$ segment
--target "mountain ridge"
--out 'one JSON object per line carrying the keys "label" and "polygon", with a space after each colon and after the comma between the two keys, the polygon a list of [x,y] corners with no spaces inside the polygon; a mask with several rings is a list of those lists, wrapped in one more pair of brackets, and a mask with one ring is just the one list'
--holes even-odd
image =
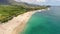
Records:
{"label": "mountain ridge", "polygon": [[13,0],[0,0],[0,4],[3,5],[23,5],[34,6],[39,6],[41,5],[31,4],[24,2],[17,2]]}

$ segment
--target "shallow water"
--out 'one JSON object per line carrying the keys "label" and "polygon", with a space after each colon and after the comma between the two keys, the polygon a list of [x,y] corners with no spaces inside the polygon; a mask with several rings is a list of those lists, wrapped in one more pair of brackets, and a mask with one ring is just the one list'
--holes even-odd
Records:
{"label": "shallow water", "polygon": [[38,12],[33,15],[32,16],[28,22],[23,32],[21,33],[24,34],[60,34],[60,7],[51,7],[50,10],[42,11],[43,12]]}

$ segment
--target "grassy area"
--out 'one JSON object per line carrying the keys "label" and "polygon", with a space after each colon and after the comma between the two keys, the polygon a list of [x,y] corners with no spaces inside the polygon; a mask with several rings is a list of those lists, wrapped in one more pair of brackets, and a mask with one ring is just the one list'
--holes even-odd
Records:
{"label": "grassy area", "polygon": [[0,22],[3,23],[7,22],[7,21],[12,19],[12,18],[24,13],[30,11],[34,10],[43,9],[48,8],[46,6],[34,7],[29,7],[21,6],[13,5],[9,5],[5,6],[7,5],[3,6],[5,5],[0,5]]}

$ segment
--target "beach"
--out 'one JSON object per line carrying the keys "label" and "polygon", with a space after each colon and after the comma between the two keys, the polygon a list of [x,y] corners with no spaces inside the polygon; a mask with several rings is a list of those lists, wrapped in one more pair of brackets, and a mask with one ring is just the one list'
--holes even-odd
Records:
{"label": "beach", "polygon": [[23,32],[21,33],[24,34],[60,34],[60,7],[56,6],[51,7],[49,10],[45,10],[44,12],[44,10],[40,12],[37,12],[31,16],[31,17],[27,23]]}
{"label": "beach", "polygon": [[2,24],[0,24],[0,34],[17,34],[23,31],[24,28],[30,17],[35,13],[37,12],[35,11],[32,11],[25,13],[21,15],[19,15],[16,17],[15,17],[11,20],[6,23]]}

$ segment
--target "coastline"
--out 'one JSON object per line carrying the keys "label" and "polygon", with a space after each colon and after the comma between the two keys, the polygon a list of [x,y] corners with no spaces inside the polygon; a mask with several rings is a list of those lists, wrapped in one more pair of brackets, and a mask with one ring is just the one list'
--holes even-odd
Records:
{"label": "coastline", "polygon": [[[34,13],[43,11],[48,10],[50,10],[50,8],[46,8],[48,9],[44,9],[37,11],[30,11],[33,13],[30,13],[28,17],[27,16],[25,21],[24,19],[22,23],[21,21],[21,24],[16,27],[12,33],[15,34],[19,34],[23,31],[25,26],[26,26],[27,23],[30,18]],[[20,28],[20,26],[21,26],[21,27]],[[14,33],[14,31],[15,31],[15,32]]]}
{"label": "coastline", "polygon": [[[0,34],[18,34],[23,31],[23,30],[26,25],[26,24],[32,15],[38,11],[29,11],[30,12],[25,13],[21,15],[19,15],[16,17],[15,17],[11,20],[4,24],[0,25],[1,26],[0,29]],[[40,13],[42,10],[39,11]]]}
{"label": "coastline", "polygon": [[16,27],[13,31],[12,34],[17,34],[21,33],[24,29],[24,28],[26,25],[26,24],[30,18],[35,12],[36,14],[36,11],[31,11],[33,12],[30,12],[26,18],[24,17],[25,18],[21,23],[21,24]]}
{"label": "coastline", "polygon": [[30,11],[21,15],[19,15],[16,17],[15,17],[11,20],[6,23],[2,24],[0,24],[0,34],[17,34],[22,31],[27,22],[31,16],[35,13],[37,12],[35,11]]}

